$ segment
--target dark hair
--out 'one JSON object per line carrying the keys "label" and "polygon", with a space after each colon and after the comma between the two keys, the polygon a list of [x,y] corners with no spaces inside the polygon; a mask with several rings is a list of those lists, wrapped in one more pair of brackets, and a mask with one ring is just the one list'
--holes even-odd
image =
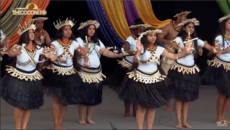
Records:
{"label": "dark hair", "polygon": [[[144,24],[144,22],[140,19],[142,18],[139,18],[135,19],[134,23],[135,25]],[[133,29],[136,30],[138,28]]]}
{"label": "dark hair", "polygon": [[[143,35],[143,36],[140,40],[140,41],[143,45],[144,51],[141,55],[145,53],[147,49],[149,43],[147,39],[147,35]],[[156,39],[155,44],[158,46],[162,46],[162,44],[159,39],[157,35],[156,34]],[[131,71],[135,69],[137,69],[138,65],[138,63],[133,63],[133,67],[132,67]],[[152,27],[147,27],[149,28],[146,28],[144,32],[151,30],[156,30]],[[158,68],[163,75],[164,73],[164,72],[158,64]]]}
{"label": "dark hair", "polygon": [[[88,36],[88,28],[91,26],[89,25],[80,30],[79,34],[78,35],[85,43],[86,41],[85,40],[85,36]],[[91,38],[91,39],[94,43],[98,43],[98,39],[99,41],[97,34],[96,26],[94,24],[95,32],[94,34]]]}
{"label": "dark hair", "polygon": [[[177,37],[181,37],[183,42],[184,41],[185,41],[186,36],[187,38],[187,34],[183,28],[185,28],[188,24],[192,23],[194,26],[194,31],[192,35],[191,33],[191,37],[194,38],[198,37],[197,36],[195,26],[193,22],[188,22],[190,23],[186,23],[181,29],[177,36]],[[197,54],[198,51],[197,46],[198,48],[197,44],[197,40],[193,41],[194,43],[194,47],[195,51],[194,56],[195,60],[198,56],[198,52]]]}
{"label": "dark hair", "polygon": [[[62,32],[65,26],[64,26],[60,28],[57,32],[52,40],[53,41],[57,40],[58,39],[62,39],[63,37],[63,36]],[[73,31],[69,39],[74,40],[76,40],[76,38],[73,33]]]}
{"label": "dark hair", "polygon": [[[213,46],[215,46],[215,40],[218,35],[221,35],[222,36],[222,40],[224,44],[225,30],[226,32],[225,27],[226,22],[230,19],[229,17],[228,19],[226,19],[220,23],[219,27],[217,31],[214,39],[212,43]],[[222,45],[225,47],[225,44]]]}
{"label": "dark hair", "polygon": [[[28,45],[30,41],[29,34],[29,30],[25,32],[20,36],[20,38],[18,44],[18,45],[22,46],[23,42],[24,43],[27,45]],[[42,48],[40,47],[38,48],[37,46],[40,46],[38,45],[35,43],[35,39],[31,42],[34,44],[36,44],[35,48],[36,47],[38,49]],[[34,30],[33,31],[34,33]]]}

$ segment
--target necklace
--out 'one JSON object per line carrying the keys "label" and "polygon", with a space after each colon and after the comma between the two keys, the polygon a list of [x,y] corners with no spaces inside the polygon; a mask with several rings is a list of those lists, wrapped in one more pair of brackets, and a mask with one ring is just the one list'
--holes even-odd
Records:
{"label": "necklace", "polygon": [[60,44],[64,46],[71,45],[72,44],[72,40],[69,39],[67,42],[63,42],[61,39],[57,39],[57,40]]}
{"label": "necklace", "polygon": [[154,43],[154,46],[150,48],[148,46],[147,50],[153,52],[151,51],[155,51],[157,48],[157,47]]}
{"label": "necklace", "polygon": [[178,28],[175,22],[176,21],[172,21],[173,26],[175,30],[179,32],[181,29]]}
{"label": "necklace", "polygon": [[33,44],[32,49],[29,49],[27,45],[25,47],[26,50],[30,52],[33,52],[35,49],[35,44]]}

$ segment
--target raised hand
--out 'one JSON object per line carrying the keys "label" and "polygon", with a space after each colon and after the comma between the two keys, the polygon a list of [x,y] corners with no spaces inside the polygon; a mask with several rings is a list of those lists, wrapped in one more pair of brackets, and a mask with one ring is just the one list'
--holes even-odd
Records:
{"label": "raised hand", "polygon": [[187,53],[188,52],[191,50],[191,44],[192,43],[188,42],[185,47],[184,49]]}
{"label": "raised hand", "polygon": [[17,47],[14,51],[15,54],[18,55],[22,54],[21,49],[22,49],[21,45],[20,47]]}
{"label": "raised hand", "polygon": [[10,39],[7,37],[6,37],[2,40],[1,45],[1,47],[6,46],[8,46],[9,42],[10,44]]}
{"label": "raised hand", "polygon": [[136,44],[138,53],[139,52],[141,52],[143,48],[143,46],[140,41],[140,39],[137,39]]}

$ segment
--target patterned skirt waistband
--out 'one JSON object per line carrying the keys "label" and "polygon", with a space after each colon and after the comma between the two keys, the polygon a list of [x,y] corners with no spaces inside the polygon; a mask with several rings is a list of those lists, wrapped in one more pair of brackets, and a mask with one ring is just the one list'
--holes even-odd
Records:
{"label": "patterned skirt waistband", "polygon": [[27,71],[17,68],[15,68],[11,66],[5,66],[7,67],[6,69],[7,73],[11,75],[13,77],[15,77],[21,80],[31,81],[35,81],[43,79],[43,76],[35,69],[31,71]]}
{"label": "patterned skirt waistband", "polygon": [[200,71],[200,70],[196,64],[189,66],[184,65],[177,62],[175,62],[171,65],[170,69],[172,70],[176,70],[176,68],[178,72],[185,74],[195,74]]}
{"label": "patterned skirt waistband", "polygon": [[225,61],[220,59],[221,58],[216,57],[212,60],[209,60],[207,61],[208,65],[212,67],[219,68],[221,66],[223,66],[226,71],[229,71],[230,69],[230,62]]}
{"label": "patterned skirt waistband", "polygon": [[77,72],[73,66],[64,66],[53,63],[51,66],[50,66],[46,68],[51,69],[55,74],[57,72],[58,75],[71,75],[77,73]]}
{"label": "patterned skirt waistband", "polygon": [[141,83],[149,84],[163,81],[166,77],[165,75],[160,75],[162,74],[158,71],[160,70],[157,70],[153,72],[149,73],[150,72],[145,72],[137,69],[137,70],[132,71],[128,73],[127,73],[129,78],[134,80],[138,82],[143,82]]}
{"label": "patterned skirt waistband", "polygon": [[118,65],[119,63],[122,67],[126,68],[131,69],[132,65],[132,63],[126,59],[124,57],[122,60],[118,60]]}
{"label": "patterned skirt waistband", "polygon": [[102,74],[102,69],[100,65],[98,68],[90,68],[82,67],[81,65],[81,71],[79,72],[78,73],[81,78],[82,78],[83,82],[90,83],[99,83],[104,80],[102,79],[107,77],[106,76]]}

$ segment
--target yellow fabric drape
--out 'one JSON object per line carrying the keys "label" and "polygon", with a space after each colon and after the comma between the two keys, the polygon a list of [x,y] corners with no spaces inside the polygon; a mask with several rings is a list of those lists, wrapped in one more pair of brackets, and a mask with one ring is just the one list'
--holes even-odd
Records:
{"label": "yellow fabric drape", "polygon": [[133,0],[134,2],[139,15],[144,23],[148,24],[152,26],[157,29],[164,27],[166,25],[171,22],[171,19],[168,19],[164,21],[159,21],[156,17],[154,13],[152,8],[151,1],[149,0]]}
{"label": "yellow fabric drape", "polygon": [[110,23],[116,32],[120,37],[121,39],[126,40],[126,38],[132,34],[130,30],[125,16],[125,12],[123,2],[122,0],[101,0],[101,3],[103,7],[107,17]]}

